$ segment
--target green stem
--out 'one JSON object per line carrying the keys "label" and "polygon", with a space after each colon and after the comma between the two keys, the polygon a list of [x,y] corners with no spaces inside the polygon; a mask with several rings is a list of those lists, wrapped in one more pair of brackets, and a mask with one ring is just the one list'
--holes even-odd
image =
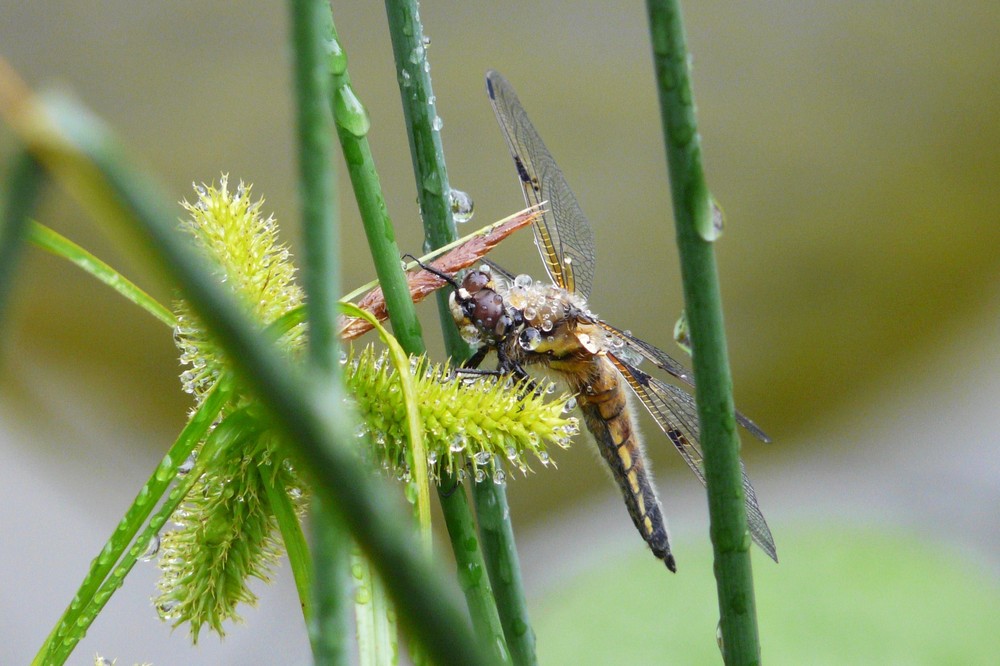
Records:
{"label": "green stem", "polygon": [[355,619],[358,637],[358,662],[360,666],[381,666],[398,663],[398,646],[396,626],[391,613],[391,602],[386,596],[383,585],[375,574],[366,558],[357,551],[351,554],[351,571],[356,583]]}
{"label": "green stem", "polygon": [[[420,210],[425,230],[425,248],[431,249],[437,248],[456,240],[456,229],[450,205],[450,187],[440,132],[440,122],[433,93],[424,38],[416,0],[386,0],[385,4],[411,154]],[[439,317],[447,351],[457,363],[465,359],[470,355],[469,347],[459,334],[447,305],[447,295],[443,290],[438,293]]]}
{"label": "green stem", "polygon": [[[407,124],[407,133],[427,247],[436,248],[456,240],[455,223],[451,209],[451,192],[431,78],[426,46],[416,0],[385,0],[400,95]],[[458,555],[469,544],[480,544],[463,490],[463,502],[451,501],[439,492],[456,560],[469,559],[478,571],[485,564],[488,572],[499,571],[505,564],[518,575],[506,577],[489,575],[465,590],[470,612],[498,605],[494,593],[506,599],[524,599],[524,592],[521,586],[520,566],[513,541],[505,539],[514,535],[506,514],[479,515],[479,520],[491,523],[506,522],[508,527],[495,533],[501,537]],[[458,363],[469,357],[469,346],[461,337],[448,307],[446,294],[443,289],[438,295],[438,312],[448,354]],[[501,604],[489,617],[489,627],[479,627],[480,635],[496,635],[498,627],[518,627],[527,620],[527,614],[516,612],[511,604]],[[482,492],[494,495],[495,501],[482,503],[487,512],[507,503],[506,487],[487,481]],[[524,631],[516,635],[507,634],[497,645],[521,641]],[[442,478],[440,488],[448,488],[460,485],[456,478]]]}
{"label": "green stem", "polygon": [[5,311],[21,249],[31,213],[37,202],[42,185],[45,180],[45,173],[36,159],[27,150],[21,150],[12,158],[4,190],[3,206],[0,219],[0,316]]}
{"label": "green stem", "polygon": [[176,318],[172,312],[109,265],[85,249],[51,229],[33,220],[27,229],[27,239],[41,249],[72,263],[128,300],[146,311],[172,329],[176,324]]}
{"label": "green stem", "polygon": [[[314,664],[328,664],[349,663],[348,633],[343,616],[348,613],[351,582],[348,573],[350,566],[350,540],[344,526],[338,519],[335,513],[322,505],[324,500],[318,496],[312,496],[311,503],[312,554],[315,564],[325,563],[326,568],[322,575],[314,575],[312,591],[314,600],[312,616],[308,626],[313,653]],[[336,606],[330,609],[327,605]]]}
{"label": "green stem", "polygon": [[704,178],[683,23],[678,0],[647,0],[647,4],[665,140],[685,299],[697,386],[696,393],[701,431],[723,643],[725,664],[759,664],[760,653],[749,547],[751,543],[748,531],[732,393],[732,382],[728,363],[720,291],[712,241],[719,231],[713,230],[711,197]]}
{"label": "green stem", "polygon": [[483,551],[487,554],[486,563],[496,597],[496,601],[513,663],[518,666],[533,665],[538,663],[535,647],[535,635],[530,625],[524,593],[519,564],[504,486],[490,481],[474,483],[472,492],[478,518]]}
{"label": "green stem", "polygon": [[[295,87],[304,255],[304,284],[307,297],[310,371],[324,393],[327,386],[339,386],[338,342],[336,332],[339,286],[339,236],[336,215],[336,176],[332,157],[331,116],[326,104],[328,84],[324,54],[325,35],[324,22],[329,13],[328,0],[290,0]],[[308,609],[308,597],[301,597],[310,631],[315,664],[347,664],[343,640],[348,631],[346,589],[336,589],[336,582],[346,583],[346,558],[335,548],[320,548],[313,552],[314,588],[312,598],[316,608]],[[345,538],[331,532],[337,528],[336,520],[323,514],[327,509],[321,499],[313,509],[312,514],[319,539],[325,543]],[[328,394],[325,408],[335,410],[340,406]]]}
{"label": "green stem", "polygon": [[109,132],[68,101],[46,108],[57,123],[44,129],[32,151],[93,210],[101,212],[103,221],[115,223],[162,274],[174,279],[194,311],[213,334],[249,388],[273,414],[277,426],[283,430],[292,449],[317,482],[317,493],[336,510],[381,574],[396,602],[399,615],[435,661],[442,663],[483,663],[485,658],[449,590],[453,589],[420,549],[412,549],[411,529],[386,484],[373,476],[352,447],[353,432],[343,410],[329,410],[326,405],[344,398],[343,390],[335,385],[321,396],[250,322],[236,301],[213,276],[189,241],[176,231],[174,209],[144,175],[125,160]]}
{"label": "green stem", "polygon": [[331,15],[327,12],[330,43],[337,46],[330,48],[328,59],[331,82],[331,100],[338,134],[378,279],[382,287],[394,335],[408,354],[419,355],[425,351],[421,328],[400,261],[400,254],[391,220],[387,212],[380,181],[367,137],[370,122],[366,110],[353,89],[347,66],[347,58],[339,40]]}
{"label": "green stem", "polygon": [[476,530],[476,524],[470,508],[464,485],[452,479],[443,479],[441,483],[454,483],[450,491],[443,485],[445,492],[440,492],[439,497],[456,561],[457,572],[460,584],[466,595],[466,599],[473,625],[484,640],[490,639],[496,657],[506,664],[512,663],[507,643],[488,571]]}
{"label": "green stem", "polygon": [[[440,124],[433,93],[422,26],[415,0],[386,0],[386,9],[411,153],[420,209],[425,229],[425,248],[433,249],[455,241],[456,231],[450,200],[451,192],[440,133]],[[488,570],[464,489],[455,477],[444,477],[439,484],[439,497],[472,619],[478,634],[494,646],[495,654],[505,662],[511,661],[492,586],[509,584],[481,574]],[[437,294],[439,316],[447,352],[458,363],[469,357],[469,347],[459,334],[447,303],[447,295],[443,290]]]}
{"label": "green stem", "polygon": [[298,140],[300,194],[304,245],[304,285],[307,296],[309,327],[309,352],[314,371],[325,381],[336,377],[338,367],[337,358],[336,318],[338,314],[339,276],[338,258],[339,242],[336,215],[336,175],[333,167],[330,112],[326,105],[327,81],[323,44],[327,38],[322,29],[323,17],[328,14],[327,0],[290,0]]}

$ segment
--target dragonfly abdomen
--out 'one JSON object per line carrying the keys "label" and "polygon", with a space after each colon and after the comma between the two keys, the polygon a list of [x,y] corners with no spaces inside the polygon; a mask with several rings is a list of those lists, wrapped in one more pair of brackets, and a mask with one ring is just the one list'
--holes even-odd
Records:
{"label": "dragonfly abdomen", "polygon": [[602,456],[608,464],[614,478],[621,490],[633,523],[656,557],[664,561],[670,571],[676,571],[675,561],[670,551],[669,540],[661,507],[653,485],[632,410],[627,398],[627,390],[618,372],[606,358],[595,356],[590,380],[584,386],[573,386],[579,391],[578,402],[588,429],[594,437]]}

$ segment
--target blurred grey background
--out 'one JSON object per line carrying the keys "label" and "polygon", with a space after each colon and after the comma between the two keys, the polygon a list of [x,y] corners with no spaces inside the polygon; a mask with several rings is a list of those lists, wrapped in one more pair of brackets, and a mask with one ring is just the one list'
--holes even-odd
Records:
{"label": "blurred grey background", "polygon": [[[717,246],[737,401],[776,441],[768,447],[745,441],[745,457],[781,552],[783,526],[822,519],[900,527],[967,554],[1000,572],[1000,458],[997,435],[1000,202],[1000,6],[987,2],[944,5],[890,3],[700,2],[685,7],[709,186],[726,211],[728,228]],[[421,6],[451,183],[473,195],[477,214],[467,231],[518,210],[523,200],[484,92],[483,73],[493,67],[508,76],[594,225],[600,258],[591,305],[602,317],[679,356],[670,334],[682,306],[658,110],[643,5],[512,1],[498,5],[426,0]],[[184,422],[189,402],[179,389],[176,352],[163,326],[60,260],[29,249],[19,275],[0,354],[0,453],[2,460],[0,663],[24,663],[33,655],[116,522]],[[253,184],[295,245],[297,217],[286,16],[283,3],[126,2],[8,3],[0,20],[0,53],[35,87],[68,89],[108,122],[175,200],[192,197],[191,182],[217,181],[221,172]],[[509,493],[532,596],[597,553],[643,548],[601,466],[584,441],[555,457],[560,468],[510,482]],[[72,663],[85,663],[95,651],[128,663],[258,663],[264,648],[287,664],[307,661],[308,649],[288,571],[224,643],[205,635],[197,653],[157,621],[149,602],[156,570],[149,564],[136,571],[79,648]],[[402,250],[417,253],[422,245],[413,179],[382,3],[335,3],[334,14],[357,92],[372,116],[370,139]],[[647,423],[648,443],[674,532],[704,540],[707,518],[698,486]],[[53,189],[37,216],[114,264],[166,302],[171,292],[131,265],[75,204]],[[342,177],[344,284],[348,289],[373,277],[352,197]],[[543,275],[527,233],[500,248],[495,257],[511,269]],[[438,359],[435,317],[425,317],[425,332]]]}

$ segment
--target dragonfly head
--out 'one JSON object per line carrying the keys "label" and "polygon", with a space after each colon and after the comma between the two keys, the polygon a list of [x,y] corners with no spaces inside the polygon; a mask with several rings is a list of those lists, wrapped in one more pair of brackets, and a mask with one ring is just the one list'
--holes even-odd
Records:
{"label": "dragonfly head", "polygon": [[474,329],[479,335],[495,341],[508,335],[515,328],[516,323],[509,315],[503,298],[493,287],[492,276],[484,271],[476,270],[469,272],[449,299],[452,315],[459,327],[464,330]]}

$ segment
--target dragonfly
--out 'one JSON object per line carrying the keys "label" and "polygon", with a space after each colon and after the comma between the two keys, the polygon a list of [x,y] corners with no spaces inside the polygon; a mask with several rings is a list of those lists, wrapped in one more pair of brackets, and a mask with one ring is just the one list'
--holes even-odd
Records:
{"label": "dragonfly", "polygon": [[[596,317],[587,305],[595,273],[595,245],[593,231],[564,176],[529,119],[510,83],[496,71],[489,71],[486,78],[488,95],[510,152],[527,204],[543,209],[531,226],[551,284],[533,281],[528,275],[514,275],[487,259],[479,269],[466,273],[461,282],[446,276],[453,288],[449,301],[453,316],[466,338],[480,345],[466,366],[477,369],[490,352],[497,354],[496,374],[509,375],[531,382],[528,367],[540,367],[564,381],[574,394],[587,426],[619,487],[634,525],[653,553],[673,572],[677,571],[662,507],[656,492],[628,392],[634,394],[693,473],[704,484],[703,456],[699,444],[699,422],[695,400],[687,391],[656,378],[637,367],[643,359],[690,389],[694,387],[694,376],[665,352]],[[758,504],[756,493],[741,464],[750,537],[776,562],[777,556],[772,535]],[[753,421],[736,411],[736,421],[758,440],[771,441]]]}

